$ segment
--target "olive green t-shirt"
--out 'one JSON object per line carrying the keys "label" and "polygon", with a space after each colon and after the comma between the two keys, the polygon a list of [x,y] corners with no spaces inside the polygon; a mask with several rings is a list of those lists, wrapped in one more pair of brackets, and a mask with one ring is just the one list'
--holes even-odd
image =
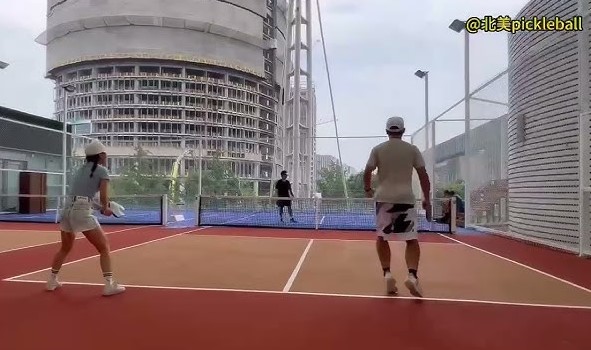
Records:
{"label": "olive green t-shirt", "polygon": [[372,149],[367,165],[369,168],[377,168],[377,188],[375,194],[375,201],[380,202],[402,204],[410,204],[414,205],[416,201],[412,185],[412,177],[414,169],[425,167],[425,163],[421,153],[417,147],[400,139],[391,139],[378,145]]}
{"label": "olive green t-shirt", "polygon": [[93,165],[91,162],[87,162],[80,168],[75,173],[70,189],[70,196],[84,196],[93,199],[100,188],[101,179],[110,180],[107,168],[101,165],[97,165],[92,177],[90,176]]}

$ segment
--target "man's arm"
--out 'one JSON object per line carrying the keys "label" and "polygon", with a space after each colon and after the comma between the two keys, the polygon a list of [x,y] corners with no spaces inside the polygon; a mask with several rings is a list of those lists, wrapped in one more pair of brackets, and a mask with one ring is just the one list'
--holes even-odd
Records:
{"label": "man's arm", "polygon": [[429,200],[430,198],[430,186],[431,188],[429,176],[425,167],[421,167],[416,169],[418,175],[421,188],[423,195],[423,199]]}
{"label": "man's arm", "polygon": [[292,183],[288,182],[288,187],[289,193],[293,199],[295,197],[293,193],[291,184]]}
{"label": "man's arm", "polygon": [[417,172],[419,179],[420,184],[423,195],[423,199],[430,200],[430,180],[426,168],[424,159],[419,149],[415,146],[414,148],[415,154],[413,166]]}
{"label": "man's arm", "polygon": [[364,189],[366,193],[368,193],[372,191],[371,184],[372,175],[373,171],[377,168],[377,158],[376,153],[374,147],[371,152],[367,163],[364,172],[363,180],[364,184]]}

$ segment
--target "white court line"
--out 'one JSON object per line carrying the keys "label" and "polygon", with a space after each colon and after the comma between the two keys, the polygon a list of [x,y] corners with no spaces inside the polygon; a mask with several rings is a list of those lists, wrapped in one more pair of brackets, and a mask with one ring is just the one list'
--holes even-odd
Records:
{"label": "white court line", "polygon": [[[118,252],[138,247],[164,240],[179,236],[185,234],[191,233],[197,231],[204,230],[210,227],[202,227],[202,228],[181,232],[173,235],[160,238],[121,248],[110,251],[113,253]],[[1,281],[12,281],[15,279],[34,274],[42,272],[50,269],[52,267],[47,267],[49,268],[40,269],[32,272],[28,272],[20,275],[6,278]],[[98,254],[94,255],[64,263],[62,266],[68,265],[87,260],[101,256]]]}
{"label": "white court line", "polygon": [[589,293],[591,293],[591,290],[579,285],[556,276],[546,272],[540,270],[530,266],[505,257],[477,247],[461,241],[447,236],[440,233],[440,235],[448,239],[456,242],[463,245],[481,252],[495,257],[505,261],[510,262],[519,266],[530,270],[564,283]]}
{"label": "white court line", "polygon": [[[312,238],[307,237],[290,237],[268,236],[242,235],[235,235],[213,234],[203,234],[195,236],[202,237],[231,238],[241,238],[264,239],[287,240],[308,240]],[[320,241],[352,242],[367,242],[375,244],[375,235],[371,238],[367,239],[346,239],[332,238],[314,237],[313,240]],[[445,245],[454,246],[459,246],[455,243],[445,242],[421,242],[421,244]],[[405,241],[388,241],[394,243],[405,243]],[[214,228],[220,228],[215,226]]]}
{"label": "white court line", "polygon": [[[23,247],[0,251],[0,254],[12,252],[20,250],[28,249],[42,246],[55,244],[57,243],[61,243],[61,240],[55,240],[57,241],[52,241],[50,242],[32,245]],[[139,226],[141,227],[136,227],[118,230],[113,231],[105,232],[106,236],[112,233],[115,233],[127,231],[150,227],[151,226]],[[49,233],[50,232],[58,234],[58,231],[40,230],[41,231],[27,230],[20,230],[24,232],[26,231],[37,232],[45,232]],[[77,240],[85,238],[83,235],[79,237],[74,238]],[[14,231],[12,230],[5,230],[8,231]],[[16,231],[18,230],[13,230]]]}
{"label": "white court line", "polygon": [[258,215],[258,213],[255,213],[253,214],[239,218],[240,219],[235,219],[228,221],[225,222],[220,225],[225,225],[231,223],[238,222],[244,220],[245,220],[256,215]]}
{"label": "white court line", "polygon": [[[552,304],[541,304],[479,300],[463,299],[433,298],[427,297],[419,298],[408,296],[365,295],[310,292],[290,292],[263,290],[236,289],[188,287],[154,286],[141,285],[121,284],[127,288],[136,289],[174,290],[183,291],[214,292],[237,293],[268,294],[280,295],[329,297],[359,299],[375,299],[379,300],[388,299],[413,300],[418,302],[422,301],[435,302],[464,303],[511,306],[524,307],[558,308],[559,309],[576,309],[591,310],[591,306],[558,305]],[[69,282],[61,282],[65,285],[86,286],[103,286],[103,283]],[[47,281],[33,280],[10,280],[9,282],[29,283],[38,284],[45,284]]]}
{"label": "white court line", "polygon": [[312,245],[314,241],[312,238],[308,243],[292,273],[283,289],[283,292],[289,292],[299,272]]}
{"label": "white court line", "polygon": [[[37,230],[25,229],[0,229],[0,232],[46,232],[50,233],[57,232],[60,230],[41,229]],[[53,225],[55,225],[54,222]]]}

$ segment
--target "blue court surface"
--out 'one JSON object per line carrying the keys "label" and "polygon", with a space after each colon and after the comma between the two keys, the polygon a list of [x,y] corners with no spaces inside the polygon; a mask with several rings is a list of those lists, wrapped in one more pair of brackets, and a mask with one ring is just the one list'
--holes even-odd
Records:
{"label": "blue court surface", "polygon": [[[108,217],[104,216],[97,212],[95,214],[101,224],[135,225],[143,225],[152,224],[156,225],[162,223],[161,214],[160,209],[148,210],[141,210],[127,209],[124,217],[118,218],[112,216]],[[56,210],[49,210],[44,213],[34,214],[6,213],[0,213],[0,222],[22,222],[45,223],[51,223],[56,222],[57,219]]]}
{"label": "blue court surface", "polygon": [[[374,231],[375,227],[375,216],[368,213],[357,213],[345,212],[317,213],[308,211],[294,212],[295,222],[291,222],[286,212],[284,216],[284,221],[282,222],[277,211],[257,211],[217,209],[205,209],[200,212],[199,221],[199,226],[222,226],[303,229],[342,230]],[[127,209],[124,217],[119,218],[113,217],[106,217],[97,212],[96,216],[101,224],[140,225],[158,225],[163,222],[161,208],[151,209]],[[50,210],[44,213],[34,214],[0,213],[0,222],[30,222],[51,223],[56,222],[56,210]],[[197,211],[192,209],[176,209],[170,208],[168,215],[168,226],[173,227],[191,227],[197,224]],[[420,216],[419,225],[419,231],[446,233],[450,231],[450,225],[428,222],[424,216]]]}

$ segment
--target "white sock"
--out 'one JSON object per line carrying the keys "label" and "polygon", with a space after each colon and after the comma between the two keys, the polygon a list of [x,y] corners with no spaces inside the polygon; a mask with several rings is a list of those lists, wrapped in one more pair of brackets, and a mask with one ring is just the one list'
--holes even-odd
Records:
{"label": "white sock", "polygon": [[111,272],[106,272],[108,273],[103,273],[103,275],[107,283],[112,283],[113,281],[113,273]]}

